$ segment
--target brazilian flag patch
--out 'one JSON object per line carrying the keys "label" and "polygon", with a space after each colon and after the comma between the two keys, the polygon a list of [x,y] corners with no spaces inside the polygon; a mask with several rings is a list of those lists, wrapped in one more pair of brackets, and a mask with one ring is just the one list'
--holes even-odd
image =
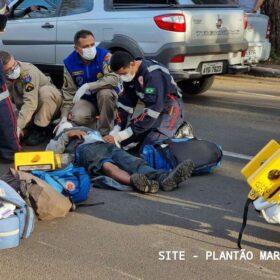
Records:
{"label": "brazilian flag patch", "polygon": [[156,93],[156,89],[151,87],[148,87],[144,89],[144,93],[147,94],[151,94],[151,95]]}

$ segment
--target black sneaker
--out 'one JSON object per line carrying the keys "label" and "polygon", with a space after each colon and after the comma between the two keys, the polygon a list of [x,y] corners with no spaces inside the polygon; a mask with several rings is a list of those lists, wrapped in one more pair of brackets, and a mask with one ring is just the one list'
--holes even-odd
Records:
{"label": "black sneaker", "polygon": [[131,175],[131,185],[140,192],[143,193],[154,193],[158,192],[159,188],[159,184],[157,181],[149,180],[148,179],[145,175],[141,174],[135,174]]}
{"label": "black sneaker", "polygon": [[166,178],[161,181],[161,188],[165,191],[171,191],[178,187],[179,184],[184,181],[189,177],[190,177],[195,167],[193,161],[189,160],[185,160],[177,166],[174,170],[170,172]]}
{"label": "black sneaker", "polygon": [[36,146],[42,144],[46,139],[46,135],[44,131],[40,130],[33,130],[31,134],[26,140],[25,144],[28,146]]}

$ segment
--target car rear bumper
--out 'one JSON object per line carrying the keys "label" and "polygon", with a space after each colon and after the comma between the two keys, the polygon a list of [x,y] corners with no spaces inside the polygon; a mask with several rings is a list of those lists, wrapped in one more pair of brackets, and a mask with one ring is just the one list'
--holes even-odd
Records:
{"label": "car rear bumper", "polygon": [[267,40],[268,41],[258,42],[249,42],[249,45],[244,58],[246,63],[251,64],[256,64],[262,61],[265,61],[269,59],[271,51],[271,43]]}
{"label": "car rear bumper", "polygon": [[[170,71],[171,74],[176,81],[179,81],[189,79],[193,80],[202,78],[203,76],[200,72],[192,71]],[[228,71],[224,73],[220,73],[223,74],[227,74],[225,73],[232,74],[237,74],[246,73],[248,72],[250,68],[249,66],[239,65],[228,66]]]}
{"label": "car rear bumper", "polygon": [[154,59],[166,65],[170,63],[171,59],[178,55],[193,56],[197,55],[212,54],[219,54],[236,53],[248,49],[248,43],[244,38],[244,41],[238,43],[210,45],[206,45],[190,46],[183,42],[181,43],[171,43],[167,44],[160,48],[158,52],[151,54],[145,54],[146,57]]}
{"label": "car rear bumper", "polygon": [[[171,70],[170,72],[174,79],[177,81],[189,79],[193,80],[202,78],[205,75],[202,75],[200,71],[194,71],[196,70],[191,71],[185,70],[177,71],[173,71]],[[250,67],[246,65],[230,65],[226,67],[222,73],[217,74],[213,74],[213,75],[226,74],[236,74],[247,73],[250,69]]]}
{"label": "car rear bumper", "polygon": [[231,74],[236,74],[247,73],[250,69],[250,67],[246,65],[232,65],[228,67],[228,73]]}

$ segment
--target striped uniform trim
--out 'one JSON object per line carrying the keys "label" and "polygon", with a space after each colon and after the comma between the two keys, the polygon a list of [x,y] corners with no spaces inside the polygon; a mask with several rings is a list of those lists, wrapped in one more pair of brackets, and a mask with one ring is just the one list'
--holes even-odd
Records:
{"label": "striped uniform trim", "polygon": [[144,112],[146,112],[148,116],[153,117],[151,118],[157,119],[159,116],[160,114],[161,113],[148,108],[144,108]]}
{"label": "striped uniform trim", "polygon": [[8,96],[9,98],[9,91],[7,90],[1,93],[0,94],[0,101],[1,101],[7,98]]}
{"label": "striped uniform trim", "polygon": [[0,232],[0,237],[4,237],[13,236],[19,234],[19,229],[16,230],[7,232]]}
{"label": "striped uniform trim", "polygon": [[149,70],[147,71],[151,72],[156,70],[160,70],[165,73],[171,76],[171,83],[175,86],[177,90],[177,93],[181,99],[182,95],[181,89],[178,86],[176,82],[175,82],[173,77],[170,73],[168,69],[160,65],[153,65],[146,68]]}
{"label": "striped uniform trim", "polygon": [[13,129],[14,140],[15,140],[18,151],[21,151],[22,149],[21,144],[20,146],[19,137],[18,139],[16,131],[17,127],[17,123],[14,112],[12,106],[10,98],[6,98],[5,101],[6,104],[9,112],[11,121],[12,121]]}
{"label": "striped uniform trim", "polygon": [[136,94],[140,99],[144,99],[144,95],[145,97],[144,93],[137,91],[136,90]]}
{"label": "striped uniform trim", "polygon": [[133,114],[134,110],[134,108],[132,107],[127,106],[119,102],[117,102],[117,107],[120,108],[121,108],[130,114]]}
{"label": "striped uniform trim", "polygon": [[124,150],[128,150],[133,148],[137,146],[139,143],[140,142],[133,142],[127,145],[122,147]]}
{"label": "striped uniform trim", "polygon": [[159,69],[165,73],[170,75],[170,73],[168,69],[160,65],[153,65],[148,67],[147,66],[147,70],[150,72],[152,72]]}

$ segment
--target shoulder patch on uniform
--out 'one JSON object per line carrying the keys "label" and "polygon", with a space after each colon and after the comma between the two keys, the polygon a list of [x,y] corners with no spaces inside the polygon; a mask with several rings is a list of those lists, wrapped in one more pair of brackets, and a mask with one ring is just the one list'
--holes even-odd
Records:
{"label": "shoulder patch on uniform", "polygon": [[81,76],[79,76],[75,78],[76,82],[79,87],[82,86],[83,82],[83,77]]}
{"label": "shoulder patch on uniform", "polygon": [[99,80],[100,79],[104,76],[100,71],[97,75],[97,79]]}
{"label": "shoulder patch on uniform", "polygon": [[155,88],[151,87],[147,87],[144,89],[144,93],[147,94],[155,94],[156,90]]}
{"label": "shoulder patch on uniform", "polygon": [[32,91],[34,88],[34,84],[30,83],[27,83],[25,87],[25,91],[28,92]]}
{"label": "shoulder patch on uniform", "polygon": [[108,65],[112,56],[112,54],[111,53],[107,53],[104,58],[104,60]]}
{"label": "shoulder patch on uniform", "polygon": [[32,77],[28,74],[22,74],[21,76],[22,82],[26,84],[31,82],[32,81]]}
{"label": "shoulder patch on uniform", "polygon": [[63,85],[66,89],[68,86],[68,82],[65,74],[64,76],[64,85]]}

